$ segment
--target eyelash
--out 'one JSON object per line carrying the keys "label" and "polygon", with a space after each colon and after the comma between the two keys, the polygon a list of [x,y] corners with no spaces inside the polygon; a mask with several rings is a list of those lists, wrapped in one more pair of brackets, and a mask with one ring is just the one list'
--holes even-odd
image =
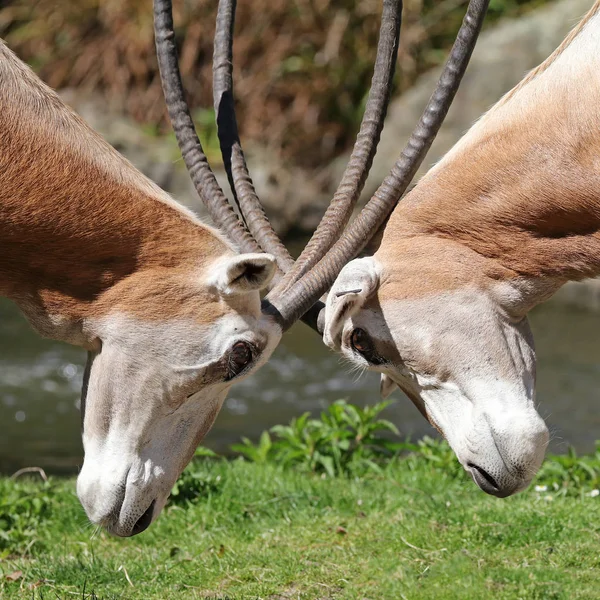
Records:
{"label": "eyelash", "polygon": [[[254,345],[244,340],[240,340],[233,345],[230,352],[227,357],[227,372],[225,380],[229,381],[245,372],[251,365],[254,362],[256,354],[256,349]],[[237,370],[238,366],[235,361],[234,354],[237,348],[243,350],[247,357],[246,362]]]}
{"label": "eyelash", "polygon": [[[252,364],[255,360],[258,353],[256,347],[252,344],[244,340],[240,340],[234,344],[221,362],[225,371],[224,381],[230,381],[245,372]],[[241,347],[243,345],[250,356],[248,360],[239,371],[235,371],[236,364],[233,358],[234,349],[237,347]],[[197,389],[186,397],[187,400],[200,391],[201,390]]]}
{"label": "eyelash", "polygon": [[[365,359],[370,365],[379,366],[387,363],[387,361],[376,353],[373,347],[371,339],[365,331],[360,328],[356,328],[351,333],[349,340],[349,346],[352,348],[353,352]],[[357,346],[355,336],[365,336],[366,340],[368,343],[369,349],[361,351]]]}
{"label": "eyelash", "polygon": [[376,366],[380,366],[385,364],[389,361],[387,361],[383,358],[375,353],[370,354],[367,358],[367,356],[363,356],[367,361],[371,365]]}

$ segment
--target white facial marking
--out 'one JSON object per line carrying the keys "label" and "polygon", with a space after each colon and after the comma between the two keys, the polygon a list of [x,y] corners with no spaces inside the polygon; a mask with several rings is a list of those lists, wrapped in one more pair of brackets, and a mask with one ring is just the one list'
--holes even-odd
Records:
{"label": "white facial marking", "polygon": [[395,384],[402,388],[445,436],[464,467],[484,491],[500,496],[512,494],[526,487],[541,464],[548,441],[547,428],[535,409],[535,356],[531,334],[526,319],[515,322],[497,305],[493,295],[473,287],[406,300],[389,300],[368,306],[370,297],[361,297],[345,315],[337,311],[335,293],[347,287],[348,281],[360,286],[360,278],[349,263],[345,277],[335,283],[328,299],[325,330],[336,332],[327,338],[328,345],[340,351],[351,360],[367,367],[370,362],[351,347],[349,339],[356,328],[366,331],[384,362],[369,367],[382,373],[382,395],[390,394]]}
{"label": "white facial marking", "polygon": [[423,400],[426,412],[447,438],[464,467],[473,473],[474,468],[480,471],[473,476],[481,486],[480,472],[485,471],[494,481],[498,496],[513,493],[526,487],[542,462],[548,440],[547,428],[535,409],[535,357],[531,335],[526,319],[516,324],[505,316],[485,292],[472,288],[411,301],[388,302],[382,306],[383,317],[394,344],[414,378],[402,377],[402,370],[396,370],[399,385],[410,389]]}
{"label": "white facial marking", "polygon": [[[190,321],[163,323],[147,323],[122,315],[114,314],[92,325],[102,332],[102,350],[94,356],[91,364],[85,406],[83,439],[85,452],[84,464],[78,479],[78,495],[90,519],[120,536],[132,535],[155,519],[165,505],[171,488],[192,455],[201,438],[207,432],[219,411],[229,388],[233,383],[264,364],[278,343],[282,332],[270,321],[262,318],[258,306],[259,298],[256,292],[256,316],[243,316],[231,311],[213,323],[203,325]],[[248,371],[228,382],[229,357],[232,346],[240,341],[249,343],[257,353]]]}

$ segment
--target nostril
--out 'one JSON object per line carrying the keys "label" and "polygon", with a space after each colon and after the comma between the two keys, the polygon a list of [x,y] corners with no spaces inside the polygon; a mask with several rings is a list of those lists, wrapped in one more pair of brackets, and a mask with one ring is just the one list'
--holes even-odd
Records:
{"label": "nostril", "polygon": [[142,532],[147,529],[150,524],[152,520],[153,512],[155,504],[155,500],[154,499],[148,508],[133,527],[131,535],[136,535]]}
{"label": "nostril", "polygon": [[495,479],[486,471],[477,465],[471,463],[466,464],[471,470],[476,472],[480,476],[496,491],[500,489]]}

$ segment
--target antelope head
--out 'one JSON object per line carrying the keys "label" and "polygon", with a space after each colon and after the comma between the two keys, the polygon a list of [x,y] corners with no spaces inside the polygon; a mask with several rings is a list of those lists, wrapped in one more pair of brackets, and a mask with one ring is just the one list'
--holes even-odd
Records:
{"label": "antelope head", "polygon": [[212,425],[232,384],[243,379],[264,364],[280,340],[281,328],[261,314],[259,291],[267,285],[275,270],[274,258],[266,254],[235,254],[223,246],[220,253],[202,269],[169,270],[134,274],[106,293],[103,299],[111,308],[100,316],[91,316],[84,321],[86,345],[89,349],[82,398],[84,462],[77,481],[78,495],[91,521],[104,526],[114,534],[127,536],[142,532],[160,513],[177,478]]}
{"label": "antelope head", "polygon": [[410,398],[424,416],[448,441],[463,466],[482,490],[500,498],[525,489],[541,464],[548,441],[548,431],[534,404],[535,380],[535,355],[532,336],[526,316],[512,309],[519,291],[503,280],[502,269],[453,241],[426,236],[395,241],[392,246],[385,237],[374,256],[355,260],[346,265],[335,282],[327,301],[324,341],[354,363],[381,373],[381,395],[386,398],[397,386]]}
{"label": "antelope head", "polygon": [[381,394],[386,397],[398,386],[448,441],[461,463],[481,489],[500,498],[525,489],[541,465],[548,442],[548,431],[535,406],[535,351],[527,316],[529,310],[552,295],[563,283],[600,274],[598,175],[599,121],[597,107],[600,95],[597,79],[600,18],[600,1],[596,1],[590,11],[554,54],[495,105],[417,185],[392,212],[375,255],[350,261],[341,271],[328,295],[323,341],[356,364],[381,373]]}

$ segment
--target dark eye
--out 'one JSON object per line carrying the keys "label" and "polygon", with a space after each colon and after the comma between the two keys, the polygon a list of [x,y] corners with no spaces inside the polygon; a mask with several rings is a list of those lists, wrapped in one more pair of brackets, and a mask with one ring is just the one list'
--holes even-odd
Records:
{"label": "dark eye", "polygon": [[253,358],[252,349],[251,345],[246,342],[237,342],[232,348],[228,360],[228,367],[226,380],[232,379],[242,373],[251,362]]}
{"label": "dark eye", "polygon": [[363,355],[370,353],[373,349],[371,341],[368,335],[362,328],[357,328],[352,331],[351,337],[351,344],[353,349],[360,354]]}
{"label": "dark eye", "polygon": [[353,350],[362,356],[370,363],[374,365],[384,364],[385,360],[378,356],[376,352],[371,339],[365,330],[356,327],[352,332],[350,342]]}

